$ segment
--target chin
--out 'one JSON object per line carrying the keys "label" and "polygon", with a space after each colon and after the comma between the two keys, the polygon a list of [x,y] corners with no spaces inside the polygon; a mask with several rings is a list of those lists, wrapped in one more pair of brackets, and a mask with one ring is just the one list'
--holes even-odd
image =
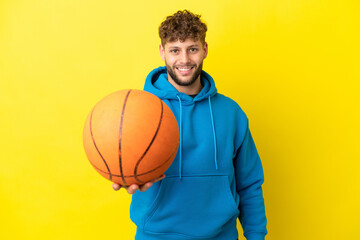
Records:
{"label": "chin", "polygon": [[182,76],[178,74],[176,68],[172,67],[172,68],[167,65],[166,64],[168,74],[169,74],[175,83],[180,86],[190,86],[196,83],[197,79],[198,79],[202,69],[202,65],[201,63],[200,67],[194,67],[193,72],[191,75],[186,76]]}

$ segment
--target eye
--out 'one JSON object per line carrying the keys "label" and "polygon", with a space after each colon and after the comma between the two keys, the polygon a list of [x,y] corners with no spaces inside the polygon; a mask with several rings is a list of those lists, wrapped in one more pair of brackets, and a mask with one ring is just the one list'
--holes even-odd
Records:
{"label": "eye", "polygon": [[170,52],[173,53],[177,53],[178,51],[178,49],[171,49]]}
{"label": "eye", "polygon": [[196,48],[190,48],[190,52],[192,52],[193,53],[198,51],[198,49]]}

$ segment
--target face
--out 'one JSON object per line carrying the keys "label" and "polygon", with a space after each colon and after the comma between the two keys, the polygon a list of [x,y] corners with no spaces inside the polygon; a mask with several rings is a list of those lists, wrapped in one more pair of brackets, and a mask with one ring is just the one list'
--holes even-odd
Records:
{"label": "face", "polygon": [[208,47],[206,42],[204,45],[199,41],[195,41],[191,39],[187,39],[183,42],[178,41],[172,42],[167,42],[163,47],[160,43],[160,53],[161,57],[165,62],[168,74],[168,79],[176,84],[180,86],[192,86],[195,82],[200,81],[200,76],[202,69],[203,60],[207,57]]}

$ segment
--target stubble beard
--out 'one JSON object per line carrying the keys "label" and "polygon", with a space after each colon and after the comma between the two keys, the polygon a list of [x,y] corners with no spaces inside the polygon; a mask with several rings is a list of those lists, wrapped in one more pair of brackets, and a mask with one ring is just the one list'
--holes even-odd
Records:
{"label": "stubble beard", "polygon": [[[196,70],[191,77],[189,81],[182,81],[178,78],[176,74],[176,73],[172,70],[176,68],[175,67],[173,68],[166,64],[167,71],[170,76],[175,83],[180,86],[189,86],[195,83],[198,78],[200,75],[202,71],[202,64],[203,66],[202,62],[197,68]],[[195,65],[194,67],[196,67]]]}

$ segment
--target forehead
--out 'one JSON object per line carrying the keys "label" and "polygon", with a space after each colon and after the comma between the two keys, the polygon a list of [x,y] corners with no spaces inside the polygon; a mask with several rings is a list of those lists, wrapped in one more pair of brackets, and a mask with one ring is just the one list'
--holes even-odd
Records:
{"label": "forehead", "polygon": [[184,41],[183,42],[179,40],[170,42],[166,42],[165,44],[165,48],[175,47],[178,48],[186,48],[192,46],[196,46],[201,47],[202,45],[201,41],[199,40],[196,41],[192,39],[189,38]]}

